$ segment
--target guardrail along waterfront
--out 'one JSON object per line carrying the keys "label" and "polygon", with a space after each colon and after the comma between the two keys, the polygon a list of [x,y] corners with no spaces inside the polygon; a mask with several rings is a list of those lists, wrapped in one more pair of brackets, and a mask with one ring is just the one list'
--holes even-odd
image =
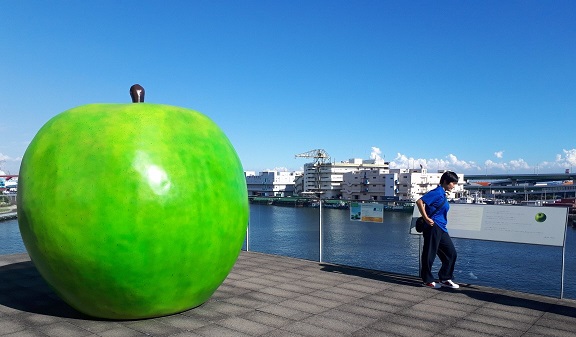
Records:
{"label": "guardrail along waterfront", "polygon": [[[560,297],[562,292],[564,298],[576,298],[576,229],[568,225],[566,229],[565,247],[453,238],[458,254],[455,272],[455,281],[463,283],[487,286],[555,297]],[[333,263],[416,276],[419,274],[419,264],[420,244],[419,236],[409,234],[412,214],[404,212],[384,212],[384,222],[378,223],[351,221],[349,211],[345,209],[322,209],[323,224],[322,247],[323,262]],[[253,251],[318,261],[320,254],[319,210],[315,208],[280,207],[265,205],[251,204],[250,223],[248,233],[248,250]],[[435,273],[440,264],[438,259],[435,264]]]}
{"label": "guardrail along waterfront", "polygon": [[[576,229],[567,227],[564,248],[560,247],[463,239],[454,239],[458,254],[455,273],[455,281],[465,284],[478,285],[555,297],[561,297],[563,259],[564,255],[564,298],[576,299]],[[413,276],[418,276],[420,243],[418,236],[409,234],[412,214],[403,212],[384,212],[383,223],[350,221],[349,209],[323,209],[323,262],[339,264]],[[251,204],[248,234],[248,250],[252,251],[318,261],[320,252],[319,209],[310,207],[285,207]],[[17,219],[0,222],[0,254],[24,253],[25,249],[20,237]],[[438,260],[434,267],[441,265]]]}

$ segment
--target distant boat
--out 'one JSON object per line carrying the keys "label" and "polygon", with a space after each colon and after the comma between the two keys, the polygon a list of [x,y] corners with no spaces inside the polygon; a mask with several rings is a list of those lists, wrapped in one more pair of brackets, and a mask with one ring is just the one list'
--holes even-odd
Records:
{"label": "distant boat", "polygon": [[454,198],[454,203],[461,204],[472,204],[474,200],[472,197],[468,196],[464,197],[462,197],[455,199]]}
{"label": "distant boat", "polygon": [[328,208],[341,209],[345,209],[349,208],[348,203],[344,201],[338,200],[325,200],[327,201],[323,202],[323,207]]}
{"label": "distant boat", "polygon": [[534,206],[538,207],[543,206],[543,201],[541,200],[530,200],[526,201],[522,201],[521,200],[520,205],[525,206]]}
{"label": "distant boat", "polygon": [[464,196],[454,200],[454,203],[463,204],[487,204],[486,199],[481,196],[481,195],[477,193],[473,195]]}

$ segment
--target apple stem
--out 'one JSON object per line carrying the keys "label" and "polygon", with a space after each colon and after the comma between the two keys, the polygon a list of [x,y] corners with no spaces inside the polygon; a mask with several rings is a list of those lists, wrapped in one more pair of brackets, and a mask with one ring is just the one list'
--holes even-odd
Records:
{"label": "apple stem", "polygon": [[139,84],[135,84],[130,87],[130,95],[133,103],[140,103],[144,102],[145,91],[143,87]]}

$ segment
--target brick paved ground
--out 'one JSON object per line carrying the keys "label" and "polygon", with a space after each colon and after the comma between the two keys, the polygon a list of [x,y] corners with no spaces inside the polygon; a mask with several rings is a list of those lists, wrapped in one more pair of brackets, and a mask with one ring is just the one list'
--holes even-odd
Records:
{"label": "brick paved ground", "polygon": [[466,286],[457,291],[428,289],[420,286],[420,281],[414,277],[334,265],[251,252],[242,252],[235,267],[227,279],[208,302],[197,308],[179,314],[153,319],[130,321],[103,321],[84,316],[64,303],[55,295],[41,278],[26,254],[0,255],[0,336],[24,337],[29,336],[81,337],[86,336],[118,337],[147,336],[395,336],[576,336],[576,301],[559,299],[476,286]]}

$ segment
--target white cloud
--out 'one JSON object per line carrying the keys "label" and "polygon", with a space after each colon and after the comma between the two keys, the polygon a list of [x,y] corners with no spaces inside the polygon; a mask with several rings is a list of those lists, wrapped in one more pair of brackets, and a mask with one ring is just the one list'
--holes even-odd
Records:
{"label": "white cloud", "polygon": [[381,148],[375,147],[371,147],[371,150],[370,159],[379,160],[381,160],[382,159],[381,154],[382,153],[380,149]]}
{"label": "white cloud", "polygon": [[509,172],[512,171],[525,171],[531,169],[530,165],[523,159],[515,159],[517,160],[512,160],[508,162],[494,162],[491,160],[485,160],[484,165],[485,170],[490,172],[496,170],[497,171]]}
{"label": "white cloud", "polygon": [[[397,153],[394,159],[389,162],[390,168],[416,168],[423,167],[431,171],[442,170],[451,170],[464,173],[472,174],[485,173],[489,174],[508,173],[538,173],[563,172],[567,169],[576,170],[576,149],[563,149],[561,154],[556,154],[553,160],[530,164],[525,159],[521,158],[505,161],[501,160],[504,156],[504,150],[494,152],[494,156],[500,160],[487,159],[482,164],[471,160],[463,160],[453,154],[449,154],[442,158],[415,158],[401,153]],[[379,148],[373,147],[371,158],[381,153]]]}
{"label": "white cloud", "polygon": [[5,173],[2,174],[12,174],[16,173],[17,174],[19,170],[20,163],[22,159],[21,157],[11,157],[2,153],[0,153],[0,170]]}
{"label": "white cloud", "polygon": [[576,166],[576,149],[566,150],[564,149],[563,151],[566,157],[565,162],[570,165],[572,166]]}
{"label": "white cloud", "polygon": [[523,169],[530,169],[530,165],[525,161],[522,159],[518,159],[516,160],[512,160],[509,162],[509,166],[514,170]]}
{"label": "white cloud", "polygon": [[537,164],[536,169],[540,172],[544,170],[563,171],[567,169],[571,169],[572,170],[575,165],[576,167],[576,149],[567,150],[563,148],[563,154],[565,155],[560,154],[556,154],[555,159],[553,162],[545,161]]}
{"label": "white cloud", "polygon": [[507,169],[506,163],[501,163],[495,162],[491,160],[486,160],[484,163],[485,169],[488,170],[496,169],[506,171]]}
{"label": "white cloud", "polygon": [[480,164],[470,160],[462,160],[452,153],[443,158],[431,158],[427,159],[410,157],[404,154],[398,153],[394,159],[389,163],[390,168],[418,168],[421,166],[431,171],[442,170],[451,170],[471,174],[482,172],[486,172],[492,174],[508,172],[527,173],[559,172],[572,167],[576,167],[576,149],[571,150],[563,150],[564,155],[557,155],[555,161],[549,162],[542,162],[532,166],[522,158],[511,160],[504,162],[497,162],[489,159]]}
{"label": "white cloud", "polygon": [[421,165],[426,168],[427,163],[425,159],[416,159],[412,157],[408,157],[405,155],[398,153],[397,153],[396,157],[390,163],[390,168],[416,168],[420,165]]}
{"label": "white cloud", "polygon": [[474,161],[467,161],[459,159],[454,154],[450,154],[444,158],[438,158],[426,159],[409,157],[400,153],[398,153],[394,160],[390,162],[390,168],[418,168],[421,166],[430,170],[450,170],[462,172],[463,171],[471,171],[482,170]]}

